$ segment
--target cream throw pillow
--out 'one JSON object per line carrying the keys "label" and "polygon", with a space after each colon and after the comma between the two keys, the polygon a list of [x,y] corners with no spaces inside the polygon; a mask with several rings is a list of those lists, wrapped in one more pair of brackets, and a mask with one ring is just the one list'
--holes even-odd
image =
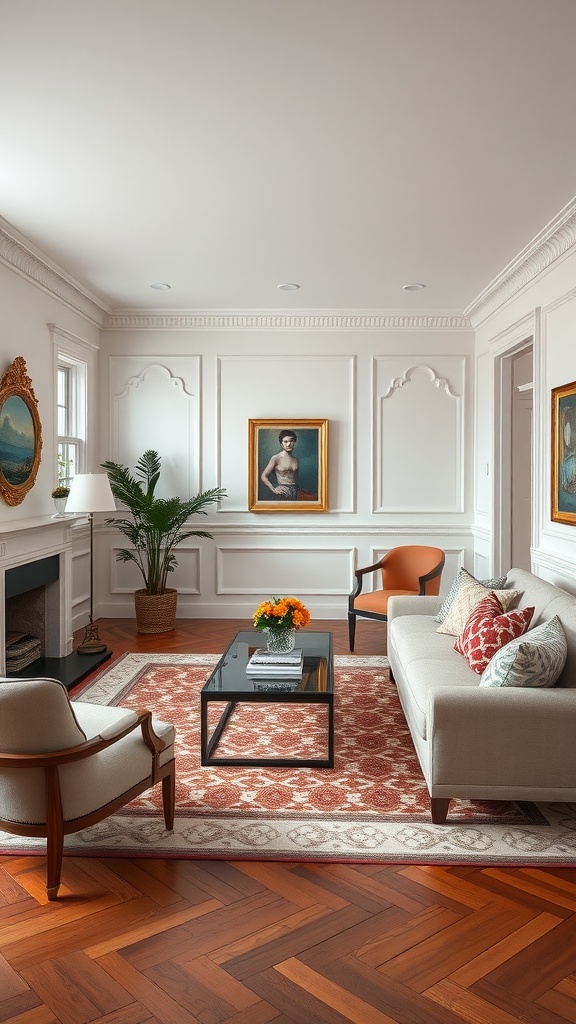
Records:
{"label": "cream throw pillow", "polygon": [[476,580],[472,579],[462,583],[443,623],[438,627],[437,632],[458,636],[462,633],[471,613],[479,602],[490,593],[495,593],[505,613],[510,608],[516,599],[520,597],[521,592],[517,590],[491,590]]}
{"label": "cream throw pillow", "polygon": [[480,583],[491,591],[497,591],[506,587],[507,580],[506,576],[490,579],[478,580],[470,573],[462,567],[453,581],[449,591],[441,606],[440,610],[435,617],[434,622],[443,623],[459,590],[463,583],[472,581]]}

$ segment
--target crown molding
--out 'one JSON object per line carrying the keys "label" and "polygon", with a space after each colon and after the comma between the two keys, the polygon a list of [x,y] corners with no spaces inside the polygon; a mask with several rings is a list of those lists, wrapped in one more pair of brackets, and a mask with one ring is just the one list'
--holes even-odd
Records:
{"label": "crown molding", "polygon": [[469,318],[474,329],[492,314],[502,305],[520,293],[522,289],[531,284],[558,259],[566,254],[576,244],[576,196],[560,212],[486,287],[462,313]]}
{"label": "crown molding", "polygon": [[110,312],[110,308],[88,290],[63,271],[44,254],[43,254],[2,218],[0,218],[0,260],[14,271],[45,291],[53,295],[95,325],[101,327],[105,317]]}
{"label": "crown molding", "polygon": [[455,330],[469,330],[471,326],[469,319],[458,312],[440,313],[428,312],[417,314],[400,311],[378,312],[342,311],[338,312],[320,311],[312,313],[308,311],[233,311],[203,310],[171,312],[133,310],[113,312],[106,317],[103,328],[107,330],[267,330],[317,330],[321,331],[370,330],[409,330],[422,329]]}

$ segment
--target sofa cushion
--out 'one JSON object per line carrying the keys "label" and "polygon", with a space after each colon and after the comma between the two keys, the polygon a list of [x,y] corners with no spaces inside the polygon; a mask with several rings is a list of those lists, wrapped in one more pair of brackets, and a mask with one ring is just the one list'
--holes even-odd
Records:
{"label": "sofa cushion", "polygon": [[444,621],[438,628],[438,633],[446,633],[458,637],[462,632],[472,612],[479,602],[490,593],[495,593],[502,607],[502,611],[507,611],[520,595],[520,590],[492,590],[472,578],[468,581],[463,581],[457,592],[451,607]]}
{"label": "sofa cushion", "polygon": [[455,642],[454,649],[465,657],[471,669],[477,674],[481,674],[499,649],[527,631],[535,609],[531,607],[504,612],[502,606],[495,593],[490,593],[479,602],[471,613],[462,633]]}
{"label": "sofa cushion", "polygon": [[512,641],[497,652],[482,674],[479,686],[511,686],[552,687],[556,682],[564,666],[567,655],[567,642],[565,632],[557,615]]}
{"label": "sofa cushion", "polygon": [[398,692],[411,732],[413,728],[423,739],[427,739],[429,732],[429,700],[431,691],[446,688],[469,688],[478,689],[478,676],[471,671],[464,658],[459,657],[453,650],[450,643],[449,657],[442,661],[425,657],[412,661],[404,673],[404,683],[402,687],[398,686]]}
{"label": "sofa cushion", "polygon": [[477,581],[466,569],[461,568],[453,581],[448,593],[435,617],[435,621],[440,624],[444,621],[452,605],[458,591],[463,583],[471,581],[478,582],[489,590],[498,590],[506,588],[506,576],[498,578]]}
{"label": "sofa cushion", "polygon": [[425,740],[427,733],[428,696],[431,688],[448,685],[478,687],[478,677],[471,671],[464,658],[458,656],[453,649],[454,637],[438,633],[433,616],[417,615],[403,615],[394,619],[389,630],[388,649],[394,662],[402,665],[401,675],[404,681],[397,679],[398,691],[409,726]]}

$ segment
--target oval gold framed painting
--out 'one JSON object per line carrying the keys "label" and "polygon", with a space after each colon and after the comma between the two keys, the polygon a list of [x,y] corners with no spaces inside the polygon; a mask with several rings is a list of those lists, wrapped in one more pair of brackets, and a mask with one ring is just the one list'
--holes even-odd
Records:
{"label": "oval gold framed painting", "polygon": [[23,357],[17,357],[0,380],[0,495],[8,505],[19,505],[34,485],[39,465],[42,442],[42,434],[36,399]]}

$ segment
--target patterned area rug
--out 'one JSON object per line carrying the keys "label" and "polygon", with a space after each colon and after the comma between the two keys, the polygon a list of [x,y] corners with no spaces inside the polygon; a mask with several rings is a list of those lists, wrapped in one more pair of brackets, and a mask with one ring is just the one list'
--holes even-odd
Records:
{"label": "patterned area rug", "polygon": [[[73,855],[234,858],[464,864],[576,864],[576,809],[570,805],[538,805],[507,802],[453,801],[446,826],[435,826],[430,822],[428,794],[389,672],[387,658],[349,656],[335,658],[335,769],[235,767],[204,767],[200,765],[199,694],[219,655],[126,655],[119,659],[73,699],[136,708],[150,707],[157,716],[177,726],[177,782],[175,831],[167,833],[162,825],[160,786],[147,792],[116,815],[66,839],[66,850]],[[231,755],[324,756],[326,735],[326,708],[310,705],[238,704],[222,737],[218,752]],[[0,853],[43,851],[44,841],[11,836],[0,831]],[[222,705],[211,705],[211,728],[216,724]]]}

